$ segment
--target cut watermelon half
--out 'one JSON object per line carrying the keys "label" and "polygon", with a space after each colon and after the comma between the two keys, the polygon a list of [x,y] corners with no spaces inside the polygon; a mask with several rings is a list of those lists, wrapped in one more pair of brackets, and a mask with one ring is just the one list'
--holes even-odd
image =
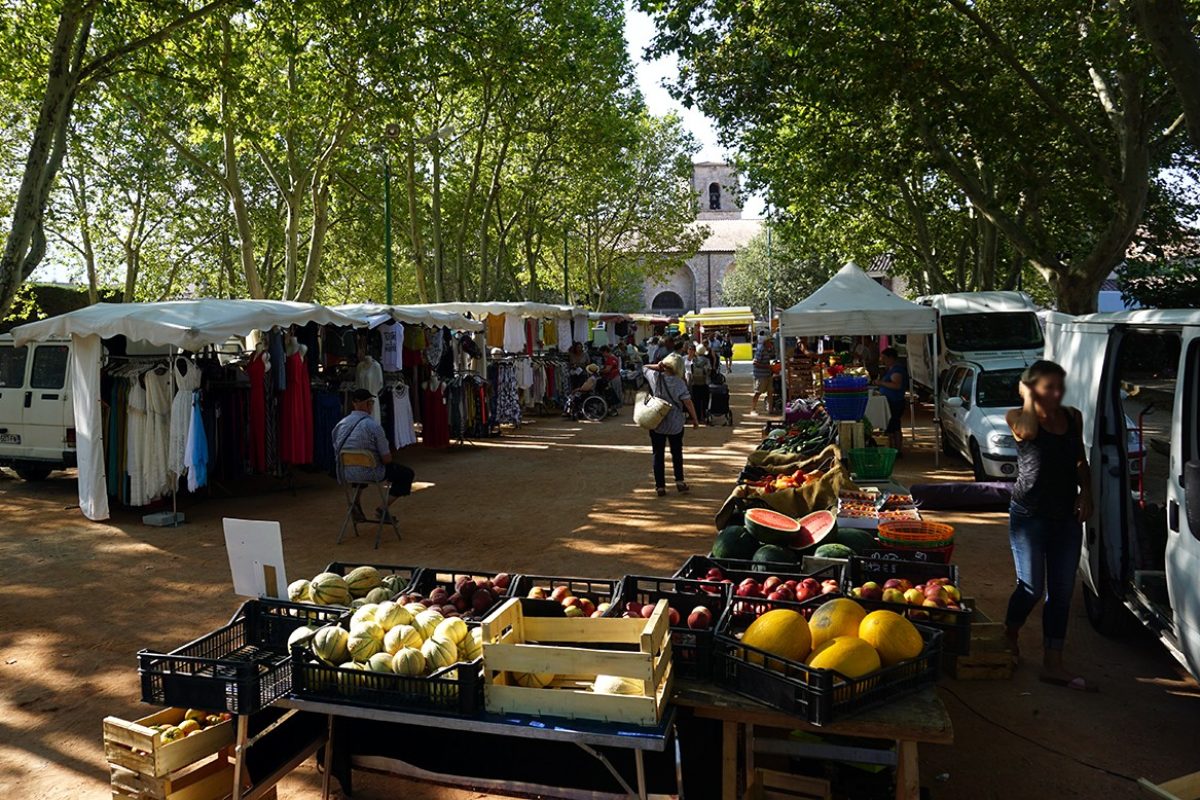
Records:
{"label": "cut watermelon half", "polygon": [[799,529],[790,541],[790,547],[797,549],[806,550],[815,548],[835,532],[837,527],[837,519],[835,513],[828,511],[815,511],[798,520]]}
{"label": "cut watermelon half", "polygon": [[800,523],[796,519],[771,509],[759,508],[755,508],[745,511],[745,527],[760,543],[784,545],[790,544],[795,536],[801,531]]}

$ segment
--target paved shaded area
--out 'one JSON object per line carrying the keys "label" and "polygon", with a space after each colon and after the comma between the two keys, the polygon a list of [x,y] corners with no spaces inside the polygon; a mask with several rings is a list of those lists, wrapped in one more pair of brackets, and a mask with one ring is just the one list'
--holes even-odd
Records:
{"label": "paved shaded area", "polygon": [[[38,485],[0,478],[0,556],[6,588],[0,597],[0,785],[26,798],[100,798],[109,796],[99,725],[105,715],[142,716],[135,655],[138,648],[174,646],[223,623],[236,609],[221,532],[222,516],[281,520],[290,578],[310,576],[335,559],[603,576],[673,572],[689,553],[708,551],[712,518],[758,436],[760,421],[687,432],[689,495],[653,495],[648,441],[626,414],[594,425],[542,418],[497,440],[445,451],[407,450],[402,458],[418,472],[417,493],[401,505],[404,539],[372,551],[373,535],[334,545],[342,513],[342,495],[331,479],[315,473],[297,476],[294,496],[272,479],[232,488],[236,496],[215,495],[184,506],[190,523],[174,531],[145,527],[137,514],[121,512],[106,524],[89,523],[77,513],[74,482],[60,476]],[[945,682],[942,691],[955,723],[956,745],[922,749],[922,776],[936,798],[1136,797],[1132,783],[1101,770],[1162,780],[1194,770],[1200,697],[1190,692],[1164,650],[1144,637],[1112,642],[1092,632],[1077,601],[1069,640],[1068,660],[1102,687],[1102,694],[1086,695],[1039,684],[1031,667],[1023,667],[1012,682]],[[1001,618],[1012,575],[1003,514],[937,514],[959,528],[957,555],[967,589],[992,617]],[[912,482],[967,479],[967,470],[956,460],[935,470],[927,433],[920,435],[921,451],[900,462],[898,477]],[[356,797],[462,798],[480,795],[366,777],[356,783]],[[314,797],[318,779],[311,762],[284,783],[282,797]],[[748,377],[733,380],[735,409],[748,406]],[[1027,657],[1040,657],[1036,615],[1024,644]]]}

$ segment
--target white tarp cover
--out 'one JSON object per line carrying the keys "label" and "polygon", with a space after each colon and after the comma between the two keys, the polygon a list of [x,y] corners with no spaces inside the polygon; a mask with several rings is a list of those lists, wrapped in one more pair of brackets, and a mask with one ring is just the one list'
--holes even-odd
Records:
{"label": "white tarp cover", "polygon": [[522,317],[545,318],[569,318],[578,313],[587,314],[586,310],[567,306],[539,303],[527,301],[513,302],[493,302],[448,302],[432,304],[421,304],[409,306],[411,308],[421,308],[440,309],[460,313],[470,313],[475,316],[516,314]]}
{"label": "white tarp cover", "polygon": [[320,305],[272,300],[198,299],[145,303],[100,303],[65,314],[14,328],[12,332],[17,347],[31,341],[91,335],[108,338],[118,335],[160,346],[175,346],[184,350],[197,351],[210,344],[219,344],[235,336],[245,336],[256,330],[268,330],[275,326],[303,325],[309,323],[361,327],[363,323]]}
{"label": "white tarp cover", "polygon": [[933,333],[936,328],[936,313],[934,309],[905,300],[873,280],[855,264],[848,263],[824,285],[804,300],[780,313],[780,332],[784,336],[888,335],[914,333]]}
{"label": "white tarp cover", "polygon": [[319,305],[280,301],[203,299],[153,303],[97,304],[79,310],[15,328],[12,333],[17,347],[35,341],[70,337],[72,341],[72,401],[76,434],[78,489],[81,511],[88,519],[103,520],[109,517],[104,456],[100,390],[101,339],[121,335],[161,347],[172,346],[193,352],[211,344],[220,344],[235,336],[246,336],[254,331],[311,322],[358,327],[364,323]]}
{"label": "white tarp cover", "polygon": [[335,311],[362,321],[373,328],[387,320],[411,324],[419,324],[435,327],[448,327],[454,330],[480,331],[486,328],[482,322],[466,318],[462,312],[427,306],[411,306],[366,303],[341,305],[332,307]]}

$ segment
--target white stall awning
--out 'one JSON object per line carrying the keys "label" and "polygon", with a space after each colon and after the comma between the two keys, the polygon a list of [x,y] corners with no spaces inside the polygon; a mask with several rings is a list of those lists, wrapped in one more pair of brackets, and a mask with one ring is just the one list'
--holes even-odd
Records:
{"label": "white stall awning", "polygon": [[855,264],[848,263],[826,283],[807,298],[779,313],[781,335],[800,337],[850,335],[870,336],[915,333],[933,333],[936,328],[936,311],[932,308],[905,300],[872,279]]}

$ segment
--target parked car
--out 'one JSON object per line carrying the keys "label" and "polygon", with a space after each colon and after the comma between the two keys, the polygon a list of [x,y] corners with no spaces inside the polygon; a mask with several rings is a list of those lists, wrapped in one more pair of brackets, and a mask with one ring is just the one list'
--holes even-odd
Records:
{"label": "parked car", "polygon": [[71,349],[69,340],[40,342],[17,348],[10,336],[0,336],[0,465],[12,468],[25,480],[34,481],[46,479],[52,470],[76,466],[74,415],[70,394],[70,369]]}
{"label": "parked car", "polygon": [[[939,398],[943,449],[948,455],[959,454],[972,465],[975,481],[1016,479],[1016,442],[1006,421],[1006,412],[1022,404],[1018,387],[1020,376],[1025,367],[1024,359],[999,359],[988,361],[962,361],[951,363],[942,378]],[[1135,475],[1140,468],[1142,449],[1133,421],[1126,418],[1130,472]]]}

